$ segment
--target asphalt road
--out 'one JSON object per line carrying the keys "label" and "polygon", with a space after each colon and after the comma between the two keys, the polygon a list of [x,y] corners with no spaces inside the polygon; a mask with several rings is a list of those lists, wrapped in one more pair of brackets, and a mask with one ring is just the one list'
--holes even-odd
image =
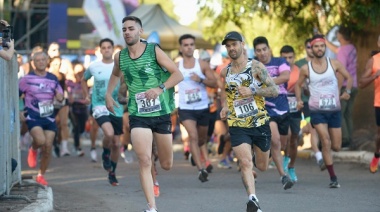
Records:
{"label": "asphalt road", "polygon": [[[334,189],[328,188],[329,178],[327,171],[321,172],[317,166],[314,160],[299,159],[296,163],[296,169],[298,177],[298,183],[290,190],[283,190],[278,173],[274,168],[264,172],[259,172],[256,184],[257,196],[263,211],[275,211],[288,212],[308,211],[349,212],[357,211],[380,212],[380,173],[371,174],[366,166],[353,163],[335,163],[335,170],[342,188]],[[96,163],[90,162],[89,147],[85,147],[86,155],[82,157],[71,156],[60,158],[53,158],[48,172],[45,176],[53,190],[55,211],[76,211],[139,212],[146,209],[146,202],[140,186],[138,171],[138,165],[136,161],[131,164],[126,164],[121,158],[117,168],[117,175],[120,185],[113,188],[108,182],[106,173],[101,166],[100,162]],[[214,170],[209,177],[210,181],[202,183],[197,179],[197,170],[184,160],[182,153],[175,153],[173,169],[168,172],[158,168],[158,180],[160,184],[161,194],[157,200],[157,205],[160,212],[199,212],[203,211],[218,212],[237,212],[244,211],[247,198],[241,181],[240,174],[236,168],[236,164],[233,164],[233,169],[228,170],[216,168],[217,159],[213,157],[214,165]],[[26,168],[25,159],[26,152],[23,152],[23,174],[35,174],[37,171]],[[100,156],[100,148],[98,148],[98,156]]]}

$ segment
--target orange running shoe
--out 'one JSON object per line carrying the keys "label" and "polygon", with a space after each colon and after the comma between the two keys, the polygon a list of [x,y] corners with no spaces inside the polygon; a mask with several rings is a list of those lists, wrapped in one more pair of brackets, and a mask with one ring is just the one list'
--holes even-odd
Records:
{"label": "orange running shoe", "polygon": [[370,172],[372,173],[376,173],[378,169],[379,158],[373,157],[373,158],[370,164]]}
{"label": "orange running shoe", "polygon": [[37,152],[38,154],[37,150],[33,150],[32,146],[31,148],[30,146],[28,153],[28,164],[30,168],[35,168],[37,164]]}
{"label": "orange running shoe", "polygon": [[48,184],[48,183],[45,179],[43,175],[37,175],[36,182],[42,185],[47,186]]}
{"label": "orange running shoe", "polygon": [[154,195],[155,197],[159,197],[160,194],[159,185],[154,185]]}

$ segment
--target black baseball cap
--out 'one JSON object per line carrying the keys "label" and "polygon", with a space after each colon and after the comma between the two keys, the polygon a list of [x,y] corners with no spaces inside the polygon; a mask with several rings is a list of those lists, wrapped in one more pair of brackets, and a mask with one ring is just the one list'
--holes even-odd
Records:
{"label": "black baseball cap", "polygon": [[243,38],[241,34],[235,31],[230,31],[232,32],[227,33],[222,42],[222,45],[225,45],[226,41],[229,40],[234,40],[242,42],[243,40]]}

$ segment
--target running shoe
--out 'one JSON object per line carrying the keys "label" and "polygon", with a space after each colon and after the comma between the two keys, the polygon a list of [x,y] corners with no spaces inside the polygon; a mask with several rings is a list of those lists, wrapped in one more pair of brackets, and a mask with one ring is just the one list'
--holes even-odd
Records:
{"label": "running shoe", "polygon": [[84,152],[82,149],[78,148],[76,151],[77,156],[80,157],[84,156],[85,153]]}
{"label": "running shoe", "polygon": [[206,168],[206,170],[208,173],[212,173],[213,167],[214,166],[210,163],[209,163]]}
{"label": "running shoe", "polygon": [[198,178],[202,183],[208,181],[208,174],[206,170],[204,169],[203,169],[199,171],[199,177]]}
{"label": "running shoe", "polygon": [[68,149],[62,148],[61,149],[60,156],[70,156],[70,153]]}
{"label": "running shoe", "polygon": [[53,155],[55,158],[59,158],[60,156],[60,149],[59,144],[55,143],[53,143],[53,149],[52,153],[53,151]]}
{"label": "running shoe", "polygon": [[249,212],[262,212],[262,211],[257,200],[256,199],[252,199],[247,202],[247,207],[246,211]]}
{"label": "running shoe", "polygon": [[340,188],[340,185],[337,180],[334,180],[330,182],[329,187],[330,188]]}
{"label": "running shoe", "polygon": [[95,148],[92,148],[90,151],[91,161],[93,162],[97,162],[97,153]]}
{"label": "running shoe", "polygon": [[37,175],[36,180],[36,182],[42,185],[47,186],[48,184],[48,183],[45,179],[43,175]]}
{"label": "running shoe", "polygon": [[117,186],[119,185],[118,180],[117,180],[114,172],[109,172],[108,179],[109,179],[109,183],[113,186]]}
{"label": "running shoe", "polygon": [[195,161],[194,162],[191,152],[189,155],[189,160],[192,166],[196,166]]}
{"label": "running shoe", "polygon": [[298,181],[297,174],[296,176],[295,168],[289,168],[288,171],[289,176],[291,180],[295,183]]}
{"label": "running shoe", "polygon": [[220,161],[217,166],[218,168],[227,169],[231,169],[232,168],[230,164],[228,163],[226,159],[225,159],[221,161]]}
{"label": "running shoe", "polygon": [[281,177],[281,179],[283,186],[284,190],[290,189],[294,184],[290,178],[286,175],[285,175]]}
{"label": "running shoe", "polygon": [[37,154],[38,154],[37,150],[33,150],[32,146],[31,148],[30,146],[28,153],[28,164],[30,168],[35,168],[37,164]]}
{"label": "running shoe", "polygon": [[152,208],[150,209],[145,210],[142,212],[158,212],[156,209]]}
{"label": "running shoe", "polygon": [[185,151],[184,154],[185,160],[189,160],[190,151],[189,153],[189,151]]}
{"label": "running shoe", "polygon": [[160,193],[160,190],[159,185],[155,184],[154,187],[154,195],[155,197],[159,197]]}
{"label": "running shoe", "polygon": [[327,169],[327,168],[323,160],[324,159],[320,159],[318,162],[318,164],[320,168],[321,171],[323,171]]}
{"label": "running shoe", "polygon": [[372,173],[376,173],[378,169],[379,158],[373,157],[373,158],[370,164],[370,172]]}
{"label": "running shoe", "polygon": [[110,155],[102,154],[102,161],[103,167],[106,171],[110,171],[112,167],[110,157]]}
{"label": "running shoe", "polygon": [[288,173],[288,165],[290,162],[290,157],[286,156],[284,156],[283,159],[283,169],[285,173]]}

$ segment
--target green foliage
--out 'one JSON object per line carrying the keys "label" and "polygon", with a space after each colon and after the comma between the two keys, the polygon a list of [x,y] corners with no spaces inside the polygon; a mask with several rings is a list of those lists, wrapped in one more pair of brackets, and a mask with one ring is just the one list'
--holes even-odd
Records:
{"label": "green foliage", "polygon": [[278,55],[279,49],[284,45],[292,45],[300,55],[304,52],[303,44],[305,40],[313,35],[314,30],[318,30],[318,32],[324,34],[335,25],[346,25],[351,27],[353,32],[357,32],[370,25],[374,26],[380,23],[380,0],[367,1],[363,0],[355,0],[351,1],[347,0],[280,0],[219,0],[222,7],[221,13],[217,14],[212,6],[207,2],[214,2],[218,0],[199,0],[199,4],[202,5],[200,15],[204,18],[214,18],[213,24],[204,29],[205,37],[210,39],[215,42],[220,42],[227,31],[235,30],[239,31],[245,36],[248,45],[252,47],[252,41],[254,37],[261,35],[267,37],[270,43],[274,55]]}

